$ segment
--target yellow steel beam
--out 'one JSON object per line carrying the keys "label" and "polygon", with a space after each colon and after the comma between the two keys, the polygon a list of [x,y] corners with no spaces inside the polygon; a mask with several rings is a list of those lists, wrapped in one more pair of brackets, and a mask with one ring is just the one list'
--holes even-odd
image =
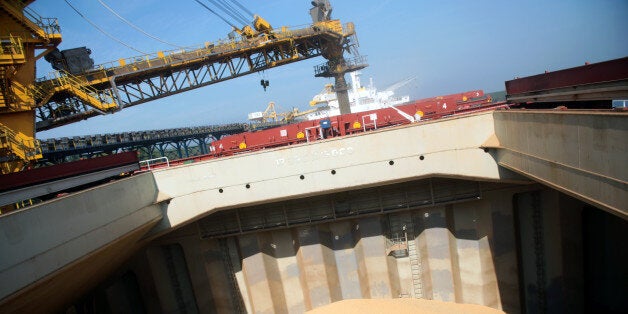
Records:
{"label": "yellow steel beam", "polygon": [[31,161],[41,158],[41,150],[38,142],[35,138],[35,103],[32,92],[29,87],[33,85],[35,78],[35,49],[47,49],[57,46],[61,41],[60,30],[56,19],[48,18],[43,18],[27,7],[32,1],[0,0],[0,172],[7,173],[21,170]]}
{"label": "yellow steel beam", "polygon": [[[314,24],[306,28],[292,28],[284,27],[259,34],[252,38],[240,37],[235,39],[221,40],[196,47],[156,53],[121,60],[98,66],[94,69],[71,77],[72,83],[68,85],[59,81],[70,75],[58,73],[53,79],[38,82],[32,90],[39,91],[40,96],[35,96],[38,113],[37,131],[45,130],[82,120],[101,114],[105,111],[111,112],[160,98],[252,73],[322,55],[326,45],[335,45],[347,43],[340,38],[354,36],[354,28],[352,22],[343,26],[338,19]],[[90,94],[95,98],[87,98],[77,90],[90,88]],[[112,98],[98,103],[93,100],[100,99],[104,95]],[[83,105],[93,108],[88,110]]]}
{"label": "yellow steel beam", "polygon": [[271,35],[265,34],[255,39],[227,40],[222,40],[212,45],[204,45],[200,47],[194,47],[190,50],[182,49],[165,52],[161,51],[143,56],[124,59],[97,66],[95,70],[89,71],[84,74],[74,76],[83,84],[97,86],[108,81],[111,77],[132,79],[136,77],[144,75],[152,70],[168,67],[189,66],[204,62],[210,59],[216,60],[225,59],[237,54],[248,54],[262,50],[276,49],[287,43],[292,45],[296,39],[303,39],[321,37],[339,38],[354,35],[354,23],[347,23],[345,27],[337,20],[316,23],[313,27],[297,29],[290,29],[285,27],[273,31]]}

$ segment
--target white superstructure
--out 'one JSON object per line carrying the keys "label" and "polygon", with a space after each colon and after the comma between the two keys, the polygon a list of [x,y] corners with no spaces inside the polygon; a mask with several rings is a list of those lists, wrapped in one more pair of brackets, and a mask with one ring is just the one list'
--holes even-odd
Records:
{"label": "white superstructure", "polygon": [[[410,101],[410,96],[394,97],[394,89],[406,84],[414,79],[412,78],[399,83],[392,87],[380,92],[372,85],[372,78],[368,87],[361,86],[360,75],[360,71],[350,72],[351,80],[351,89],[348,91],[351,111],[353,113],[379,109],[406,103]],[[310,101],[310,105],[318,107],[318,110],[305,116],[305,120],[314,120],[329,117],[336,116],[340,114],[338,102],[334,89],[333,84],[327,84],[323,90]]]}

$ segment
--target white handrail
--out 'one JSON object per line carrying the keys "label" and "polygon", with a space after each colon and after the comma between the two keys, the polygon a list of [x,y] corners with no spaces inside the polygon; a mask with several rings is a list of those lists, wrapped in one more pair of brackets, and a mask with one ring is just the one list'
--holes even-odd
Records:
{"label": "white handrail", "polygon": [[165,157],[161,157],[150,159],[140,161],[140,168],[142,165],[142,163],[146,163],[147,165],[147,169],[150,170],[150,165],[152,161],[163,160],[165,160],[168,168],[169,166],[169,160],[168,158],[164,156]]}
{"label": "white handrail", "polygon": [[372,122],[373,123],[369,123],[374,125],[374,129],[377,129],[377,114],[375,113],[371,113],[371,114],[362,116],[362,123],[364,132],[366,132],[366,128],[367,124],[365,121],[365,118],[368,117]]}
{"label": "white handrail", "polygon": [[319,134],[320,138],[323,138],[322,130],[320,126],[315,126],[311,127],[308,127],[304,129],[306,137],[306,142],[310,143],[309,136],[309,132],[307,132],[311,129],[319,129]]}

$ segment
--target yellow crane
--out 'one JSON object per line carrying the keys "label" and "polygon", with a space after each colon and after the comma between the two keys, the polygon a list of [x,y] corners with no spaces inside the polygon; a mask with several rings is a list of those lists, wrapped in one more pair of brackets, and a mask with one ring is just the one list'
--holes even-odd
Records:
{"label": "yellow crane", "polygon": [[[300,111],[298,108],[294,107],[289,111],[284,111],[274,102],[270,102],[266,108],[262,113],[262,111],[249,113],[248,119],[255,122],[259,124],[272,123],[291,123],[296,119],[300,117],[319,110],[316,108],[304,111]],[[277,109],[281,110],[278,113]]]}
{"label": "yellow crane", "polygon": [[[57,47],[61,41],[57,19],[42,18],[27,7],[32,1],[0,0],[0,9],[5,13],[0,16],[0,31],[1,44],[0,59],[0,163],[2,173],[18,172],[31,162],[41,157],[41,150],[35,136],[36,131],[46,130],[99,115],[113,113],[128,107],[271,68],[319,56],[326,58],[330,61],[315,68],[316,76],[331,76],[343,81],[345,72],[367,66],[360,57],[350,60],[344,60],[343,51],[356,51],[355,26],[351,22],[344,25],[338,20],[330,19],[331,8],[327,0],[311,1],[314,6],[311,10],[313,25],[303,28],[272,28],[268,22],[256,15],[252,27],[248,26],[234,30],[240,35],[190,48],[171,51],[161,51],[139,57],[129,58],[87,69],[71,66],[67,60],[59,59]],[[46,80],[35,82],[35,61],[48,54],[51,61],[60,65],[60,70]],[[44,51],[35,55],[37,48]],[[343,88],[335,88],[342,93]]]}
{"label": "yellow crane", "polygon": [[280,113],[278,114],[276,110],[276,106],[275,102],[270,102],[266,108],[263,112],[255,112],[249,113],[248,118],[250,120],[262,124],[272,122],[283,122],[285,119],[285,113]]}
{"label": "yellow crane", "polygon": [[[35,83],[35,64],[37,60],[57,47],[61,41],[60,29],[56,19],[43,17],[26,7],[33,1],[0,0],[0,74],[0,162],[2,166],[2,173],[12,172],[21,169],[26,163],[41,158],[41,150],[38,143],[35,139],[35,130],[34,123],[35,117],[33,97],[29,87]],[[44,50],[37,55],[37,50]]]}

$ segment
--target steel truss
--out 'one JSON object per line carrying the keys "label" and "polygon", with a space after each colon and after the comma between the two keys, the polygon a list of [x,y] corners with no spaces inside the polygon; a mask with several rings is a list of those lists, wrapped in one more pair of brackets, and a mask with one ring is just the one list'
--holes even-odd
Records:
{"label": "steel truss", "polygon": [[86,158],[114,153],[122,151],[137,151],[148,158],[163,157],[174,159],[180,159],[209,153],[207,146],[210,142],[225,136],[242,132],[250,127],[246,124],[231,124],[227,125],[195,127],[145,131],[90,135],[42,140],[41,143],[43,155],[43,161],[51,163],[60,163],[71,159]]}
{"label": "steel truss", "polygon": [[152,59],[141,60],[131,65],[93,71],[76,77],[83,87],[88,87],[96,90],[97,94],[91,93],[92,98],[103,100],[112,94],[116,105],[105,111],[97,109],[75,94],[70,91],[60,91],[39,106],[36,112],[36,128],[38,132],[106,113],[112,113],[121,109],[220,82],[283,65],[323,55],[326,45],[333,43],[347,48],[356,46],[352,25],[346,33],[333,31],[326,29],[313,28],[279,33],[263,42],[255,41],[243,41],[195,50]]}

